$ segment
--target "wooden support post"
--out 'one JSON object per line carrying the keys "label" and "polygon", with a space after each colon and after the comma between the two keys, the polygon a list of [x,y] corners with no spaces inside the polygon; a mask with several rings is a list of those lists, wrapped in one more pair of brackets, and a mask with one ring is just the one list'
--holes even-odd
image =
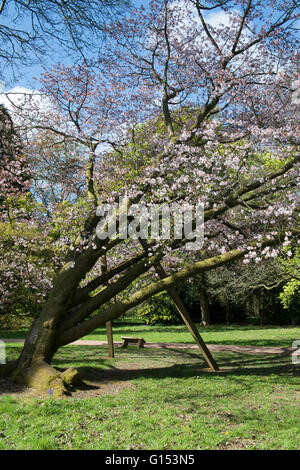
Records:
{"label": "wooden support post", "polygon": [[[197,327],[193,321],[190,315],[185,306],[174,287],[170,287],[166,290],[173,301],[179,314],[180,315],[189,331],[198,345],[210,369],[216,372],[220,370],[218,365],[205,343],[201,337]],[[156,272],[162,280],[167,274],[161,264],[158,261],[155,265]],[[141,243],[145,250],[147,247],[144,240]]]}
{"label": "wooden support post", "polygon": [[[179,313],[188,329],[192,335],[194,339],[198,345],[206,361],[210,368],[214,371],[218,371],[219,369],[217,363],[210,352],[206,344],[199,333],[197,328],[176,290],[172,286],[166,290],[172,299]],[[160,263],[157,263],[155,267],[157,272],[161,278],[168,276]]]}
{"label": "wooden support post", "polygon": [[[195,341],[199,347],[205,360],[212,371],[218,371],[219,369],[218,365],[209,350],[206,344],[199,333],[197,328],[176,290],[172,287],[168,287],[167,291],[174,303],[178,312],[182,318],[185,324],[192,335]],[[156,262],[155,265],[156,272],[157,272],[161,279],[162,279],[168,276],[160,262]],[[148,245],[146,241],[142,239],[138,239],[146,252],[148,251]]]}
{"label": "wooden support post", "polygon": [[218,371],[219,369],[217,363],[213,357],[206,344],[199,333],[197,328],[195,324],[189,314],[185,306],[180,298],[174,288],[169,288],[168,292],[172,299],[175,305],[185,324],[189,330],[193,337],[195,341],[198,345],[206,361],[210,368],[214,371]]}
{"label": "wooden support post", "polygon": [[[212,371],[220,371],[217,363],[210,352],[206,344],[199,333],[197,328],[176,290],[172,286],[166,289],[168,293],[172,299],[175,305],[177,310],[201,351],[208,365]],[[155,267],[156,271],[161,279],[162,279],[168,276],[164,269],[159,261],[155,263]],[[148,244],[146,240],[139,238],[139,242],[147,254],[148,251]]]}
{"label": "wooden support post", "polygon": [[113,358],[115,357],[114,352],[113,334],[112,329],[112,322],[110,321],[109,320],[106,324],[107,333],[107,337],[108,349],[109,357]]}
{"label": "wooden support post", "polygon": [[[106,324],[107,337],[108,349],[108,353],[109,357],[113,358],[115,357],[114,352],[113,334],[112,327],[112,322],[110,321],[109,320]],[[107,262],[106,255],[104,255],[102,261],[101,268],[101,272],[102,274],[107,272]],[[108,284],[109,283],[105,283],[106,287]],[[106,304],[109,305],[109,304],[110,303]]]}

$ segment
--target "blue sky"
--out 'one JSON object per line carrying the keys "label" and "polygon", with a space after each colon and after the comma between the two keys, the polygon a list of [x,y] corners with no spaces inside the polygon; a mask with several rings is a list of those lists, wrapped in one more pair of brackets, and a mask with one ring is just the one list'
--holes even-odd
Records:
{"label": "blue sky", "polygon": [[[54,50],[48,57],[43,57],[43,64],[40,63],[32,56],[34,64],[30,66],[18,66],[18,72],[16,78],[8,66],[5,69],[0,60],[0,77],[2,72],[4,76],[3,83],[4,81],[6,90],[10,89],[16,86],[25,87],[31,89],[36,88],[37,84],[35,79],[32,77],[39,78],[43,70],[43,65],[49,67],[59,62],[59,61],[69,65],[73,62],[73,58],[69,57],[59,44],[53,42],[49,44],[49,48]],[[4,6],[6,10],[0,15],[0,24],[9,27],[23,30],[29,32],[31,31],[31,25],[30,18],[24,18],[21,24],[13,20],[14,16],[14,13],[10,3],[8,2],[8,6]],[[146,9],[149,4],[149,1],[134,0],[132,3],[136,7],[143,5]]]}

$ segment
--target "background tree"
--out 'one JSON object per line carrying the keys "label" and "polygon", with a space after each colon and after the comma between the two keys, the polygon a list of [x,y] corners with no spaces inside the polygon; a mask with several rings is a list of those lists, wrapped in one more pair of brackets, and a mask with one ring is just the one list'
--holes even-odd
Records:
{"label": "background tree", "polygon": [[296,246],[294,249],[294,253],[290,249],[285,251],[282,258],[279,259],[280,265],[282,271],[284,276],[287,280],[280,295],[281,302],[285,309],[289,309],[294,303],[296,306],[296,312],[298,315],[295,315],[297,321],[299,319],[299,313],[300,295],[299,291],[300,285],[300,278],[299,274],[300,262],[300,248]]}
{"label": "background tree", "polygon": [[[241,15],[231,15],[229,25],[216,30],[209,27],[202,14],[204,10],[218,5],[226,11],[237,2],[195,4],[199,20],[195,21],[193,10],[186,8],[194,2],[184,2],[184,11],[189,21],[189,34],[181,33],[183,9],[174,2],[152,2],[150,11],[136,9],[121,22],[117,21],[108,28],[112,38],[105,52],[95,63],[84,63],[74,67],[58,66],[44,76],[43,91],[52,99],[53,108],[46,113],[32,113],[32,109],[23,107],[23,125],[27,124],[31,130],[41,129],[82,145],[86,150],[86,179],[87,199],[73,221],[73,229],[67,238],[69,248],[64,265],[57,275],[41,314],[32,325],[18,361],[1,368],[16,381],[40,388],[53,388],[55,395],[66,391],[63,378],[50,364],[58,348],[87,334],[99,326],[122,315],[159,292],[168,291],[187,279],[240,259],[258,261],[279,253],[278,244],[297,238],[298,203],[295,188],[299,176],[296,121],[291,118],[297,110],[292,102],[290,81],[295,77],[296,41],[292,27],[297,19],[295,1],[278,7],[272,3],[262,6],[253,2],[239,2]],[[138,202],[145,205],[177,201],[182,205],[203,203],[205,227],[204,246],[194,251],[185,252],[189,234],[177,239],[173,233],[169,239],[142,240],[138,233],[136,239],[125,240],[120,236],[107,237],[107,228],[96,209],[107,202],[117,202],[120,195],[128,197],[118,211],[119,218],[128,210],[127,222],[132,222],[131,207]],[[147,164],[139,168],[139,178],[109,190],[110,177],[116,183],[120,167],[111,160],[112,150],[123,156],[134,144],[133,127],[161,113],[164,117],[164,131],[154,133],[151,125],[144,130],[147,146],[137,153],[144,156]],[[178,100],[191,103],[195,112],[179,131],[175,127],[172,111],[178,105]],[[105,255],[107,270],[101,270],[101,260]],[[264,17],[267,7],[272,8],[272,16]],[[251,34],[246,33],[246,23],[251,29]],[[269,164],[262,164],[263,157]]]}
{"label": "background tree", "polygon": [[[269,259],[259,263],[251,263],[251,265],[245,265],[241,262],[225,266],[207,274],[207,291],[211,304],[212,316],[216,322],[221,322],[236,323],[255,322],[261,325],[268,324],[288,324],[297,322],[296,310],[292,308],[287,312],[281,307],[279,299],[279,295],[287,282],[287,280],[277,260]],[[230,312],[230,317],[226,318],[226,312]]]}
{"label": "background tree", "polygon": [[[179,292],[193,319],[205,326],[212,324],[245,324],[249,323],[262,325],[269,324],[289,325],[299,323],[299,292],[297,274],[299,270],[299,261],[288,259],[283,260],[279,258],[249,265],[238,262],[218,268],[194,277],[191,281],[185,281],[179,288]],[[161,293],[137,308],[136,313],[138,318],[143,320],[147,324],[177,324],[182,322],[169,296],[165,293]],[[296,268],[295,277],[290,276],[281,264]]]}
{"label": "background tree", "polygon": [[60,204],[69,202],[76,203],[82,195],[85,189],[85,171],[86,155],[81,145],[63,138],[52,133],[43,131],[45,132],[37,132],[30,138],[30,151],[28,157],[28,165],[30,169],[32,181],[32,190],[37,201],[42,202],[48,212],[50,219],[52,211]]}
{"label": "background tree", "polygon": [[[1,256],[0,275],[0,328],[8,327],[13,328],[17,325],[28,326],[41,312],[42,306],[51,288],[55,272],[59,267],[59,251],[55,249],[55,245],[45,230],[45,226],[36,222],[20,221],[20,217],[12,223],[0,222],[0,252]],[[32,212],[29,201],[23,201],[23,209]]]}
{"label": "background tree", "polygon": [[0,105],[0,198],[1,218],[6,218],[11,219],[11,212],[13,208],[17,203],[17,199],[28,191],[30,184],[30,177],[28,165],[23,149],[21,139],[14,125],[9,113],[4,106]]}

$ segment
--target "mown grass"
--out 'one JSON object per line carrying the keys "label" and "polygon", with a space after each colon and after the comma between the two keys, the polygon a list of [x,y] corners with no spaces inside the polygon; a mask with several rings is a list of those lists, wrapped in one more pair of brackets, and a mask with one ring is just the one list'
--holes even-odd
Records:
{"label": "mown grass", "polygon": [[[97,396],[86,395],[85,399],[73,397],[55,400],[50,397],[40,398],[21,398],[5,395],[0,396],[0,449],[108,449],[113,450],[136,449],[299,449],[300,444],[299,421],[299,366],[292,365],[290,356],[270,355],[249,355],[226,352],[215,354],[222,371],[217,373],[203,372],[204,363],[197,350],[144,349],[138,350],[133,345],[124,350],[117,347],[115,359],[108,359],[106,347],[90,346],[65,346],[55,356],[54,366],[65,368],[75,365],[85,374],[97,374],[99,391],[110,385],[107,393]],[[22,345],[7,345],[8,359],[16,357]]]}
{"label": "mown grass", "polygon": [[[238,326],[234,325],[230,326],[216,326],[202,327],[198,324],[198,329],[205,342],[212,344],[225,344],[263,346],[269,346],[290,347],[293,340],[300,338],[300,327],[274,327]],[[192,343],[194,342],[190,334],[184,325],[168,326],[149,326],[140,324],[132,325],[121,325],[119,324],[114,326],[114,337],[115,341],[121,341],[121,336],[131,335],[142,336],[147,342],[173,342]],[[84,339],[106,340],[106,333],[105,328],[99,328]]]}
{"label": "mown grass", "polygon": [[[262,327],[256,326],[242,326],[234,325],[226,326],[220,325],[205,327],[198,326],[199,331],[205,341],[210,344],[238,345],[287,347],[291,347],[293,341],[300,338],[300,326],[288,326],[284,327],[274,326],[266,326]],[[139,323],[133,324],[125,322],[119,323],[113,323],[114,341],[121,341],[121,336],[141,336],[148,342],[193,343],[193,339],[187,329],[184,325],[169,326],[150,326]],[[21,339],[26,337],[27,330],[0,330],[0,338],[17,338]],[[97,329],[82,339],[106,341],[106,329],[103,327]]]}

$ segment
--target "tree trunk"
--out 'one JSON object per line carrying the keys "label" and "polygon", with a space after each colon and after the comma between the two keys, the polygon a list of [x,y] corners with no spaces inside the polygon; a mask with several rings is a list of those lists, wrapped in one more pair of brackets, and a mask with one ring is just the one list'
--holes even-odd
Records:
{"label": "tree trunk", "polygon": [[10,367],[9,374],[7,374],[14,383],[25,385],[47,393],[54,397],[59,397],[65,394],[69,394],[74,387],[82,383],[78,371],[73,368],[68,369],[64,372],[60,372],[50,365],[56,350],[54,346],[54,339],[56,335],[56,330],[48,325],[43,324],[39,321],[35,321],[30,330],[24,345],[23,350],[18,360],[14,363],[14,367]]}
{"label": "tree trunk", "polygon": [[[68,394],[74,385],[80,383],[80,378],[78,373],[73,367],[62,373],[55,369],[50,364],[57,350],[56,342],[57,336],[57,325],[68,305],[67,298],[70,292],[66,277],[62,275],[62,285],[60,282],[54,287],[42,313],[39,318],[34,321],[27,335],[22,352],[13,367],[9,367],[9,377],[13,382],[31,387],[44,392],[48,392],[51,396],[56,397]],[[5,368],[2,368],[1,374],[5,375]]]}
{"label": "tree trunk", "polygon": [[206,278],[205,273],[202,273],[196,277],[196,284],[195,284],[200,304],[201,320],[201,325],[204,326],[208,326],[210,323],[210,311],[208,297],[206,289],[206,282],[205,284]]}
{"label": "tree trunk", "polygon": [[262,303],[261,298],[259,295],[255,294],[253,294],[253,307],[255,318],[256,316],[259,320],[260,327],[264,325],[264,311],[262,307]]}
{"label": "tree trunk", "polygon": [[225,318],[226,325],[230,325],[231,320],[231,316],[230,305],[227,304],[225,308],[226,310],[226,320]]}

